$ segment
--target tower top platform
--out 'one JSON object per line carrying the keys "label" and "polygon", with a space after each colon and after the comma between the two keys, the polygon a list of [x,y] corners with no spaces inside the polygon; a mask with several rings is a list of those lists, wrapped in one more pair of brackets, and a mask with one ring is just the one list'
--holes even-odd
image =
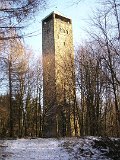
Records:
{"label": "tower top platform", "polygon": [[54,11],[52,12],[44,18],[43,17],[42,22],[46,22],[53,18],[53,17],[61,19],[67,21],[71,22],[71,19],[61,13],[57,11]]}

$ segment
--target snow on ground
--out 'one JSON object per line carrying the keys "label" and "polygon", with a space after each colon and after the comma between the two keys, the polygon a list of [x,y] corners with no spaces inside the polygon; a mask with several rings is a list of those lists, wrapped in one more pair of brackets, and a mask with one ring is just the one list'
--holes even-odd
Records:
{"label": "snow on ground", "polygon": [[57,146],[61,143],[58,140],[54,139],[43,139],[39,138],[41,139],[26,139],[10,140],[4,141],[3,145],[6,146],[4,150],[3,154],[1,154],[1,158],[5,159],[6,160],[67,160],[69,159],[69,155],[63,150],[60,149],[62,148]]}
{"label": "snow on ground", "polygon": [[[92,137],[86,137],[84,138],[71,138],[53,139],[51,138],[47,139],[43,138],[33,139],[27,139],[7,140],[0,140],[0,160],[113,160],[111,159],[106,157],[99,149],[94,147],[94,141],[97,140],[98,140],[98,138]],[[108,149],[104,150],[107,152]]]}
{"label": "snow on ground", "polygon": [[93,137],[87,137],[83,138],[75,138],[73,139],[69,138],[71,139],[66,139],[63,144],[65,149],[69,152],[70,158],[70,160],[111,160],[111,159],[106,157],[106,156],[101,153],[101,151],[96,148],[92,147],[94,146],[94,140],[97,140],[97,138]]}

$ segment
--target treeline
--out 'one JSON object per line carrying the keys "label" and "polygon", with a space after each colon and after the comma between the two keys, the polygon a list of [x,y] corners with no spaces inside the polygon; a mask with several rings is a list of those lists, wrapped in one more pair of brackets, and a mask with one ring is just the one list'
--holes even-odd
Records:
{"label": "treeline", "polygon": [[[103,2],[103,9],[98,11],[94,19],[92,19],[92,29],[89,33],[89,41],[86,42],[78,47],[75,56],[75,80],[76,84],[75,87],[76,93],[71,91],[68,94],[64,88],[62,95],[64,98],[64,104],[62,104],[62,110],[65,114],[62,113],[61,123],[63,129],[66,128],[71,120],[70,117],[67,122],[65,116],[69,117],[73,116],[73,123],[77,136],[85,136],[89,135],[96,136],[111,136],[120,137],[120,2],[116,0],[107,0]],[[42,103],[43,94],[42,89],[42,65],[40,60],[34,60],[31,50],[26,49],[23,44],[19,39],[10,39],[7,43],[2,41],[1,45],[0,60],[0,90],[1,94],[0,99],[0,137],[30,137],[28,136],[36,137],[43,137],[43,131],[45,118],[44,111],[44,107]],[[66,113],[66,109],[70,106],[70,112]],[[70,82],[66,75],[66,83]],[[15,35],[13,29],[10,34]],[[69,98],[68,95],[75,97],[73,98]],[[75,102],[71,104],[71,99]],[[7,91],[2,94],[5,89]],[[78,128],[76,129],[76,122]],[[65,132],[64,130],[60,132]]]}
{"label": "treeline", "polygon": [[1,96],[0,97],[0,107],[1,111],[0,118],[0,130],[1,136],[8,136],[12,137],[16,135],[17,136],[21,137],[22,136],[26,136],[39,135],[40,133],[40,126],[41,107],[40,109],[41,103],[42,81],[42,77],[41,62],[37,61],[33,63],[32,59],[34,59],[32,55],[32,51],[29,49],[25,49],[21,41],[17,39],[7,41],[7,44],[3,46],[6,48],[2,55],[1,53],[0,68],[1,72],[0,79],[1,80],[0,87]]}
{"label": "treeline", "polygon": [[[20,137],[28,133],[31,125],[34,121],[38,127],[41,124],[38,121],[38,115],[40,115],[40,107],[38,107],[38,101],[40,101],[41,83],[38,82],[41,77],[41,73],[39,70],[40,64],[32,67],[32,57],[30,56],[33,51],[26,49],[23,44],[24,37],[31,36],[34,34],[30,33],[26,35],[22,30],[28,27],[28,22],[34,20],[35,13],[40,11],[44,9],[47,5],[45,0],[21,0],[17,1],[11,0],[10,1],[6,0],[0,0],[0,22],[1,20],[0,27],[0,136],[12,136],[10,137],[16,136]],[[34,115],[34,110],[38,110],[37,111],[36,115]],[[37,96],[40,99],[36,99]],[[33,130],[36,128],[33,126]],[[39,87],[39,91],[38,89],[37,85]],[[35,134],[39,134],[40,130],[39,132]],[[37,74],[39,74],[38,76],[37,78]],[[31,121],[30,119],[31,116]]]}
{"label": "treeline", "polygon": [[80,135],[115,136],[120,136],[120,2],[116,0],[107,0],[102,3],[103,7],[99,10],[97,12],[94,19],[92,19],[92,30],[89,34],[91,39],[83,45],[78,48],[76,56],[76,80],[79,100],[80,118]]}

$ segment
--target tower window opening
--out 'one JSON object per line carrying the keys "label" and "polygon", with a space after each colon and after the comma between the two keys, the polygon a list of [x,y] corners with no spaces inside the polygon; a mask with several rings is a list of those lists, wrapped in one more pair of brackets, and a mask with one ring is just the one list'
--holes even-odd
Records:
{"label": "tower window opening", "polygon": [[71,20],[70,20],[66,22],[69,24],[71,24]]}
{"label": "tower window opening", "polygon": [[65,43],[64,41],[64,45],[65,47]]}
{"label": "tower window opening", "polygon": [[60,28],[60,32],[62,33],[66,33],[66,30],[62,28]]}

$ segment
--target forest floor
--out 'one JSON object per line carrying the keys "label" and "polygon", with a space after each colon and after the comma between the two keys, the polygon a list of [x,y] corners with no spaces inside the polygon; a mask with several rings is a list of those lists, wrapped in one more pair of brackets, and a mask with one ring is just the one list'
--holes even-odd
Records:
{"label": "forest floor", "polygon": [[69,138],[55,139],[51,138],[47,139],[43,138],[33,139],[26,139],[6,140],[0,140],[0,160],[120,160],[120,139],[110,138],[106,138],[88,137],[85,137],[81,138]]}

